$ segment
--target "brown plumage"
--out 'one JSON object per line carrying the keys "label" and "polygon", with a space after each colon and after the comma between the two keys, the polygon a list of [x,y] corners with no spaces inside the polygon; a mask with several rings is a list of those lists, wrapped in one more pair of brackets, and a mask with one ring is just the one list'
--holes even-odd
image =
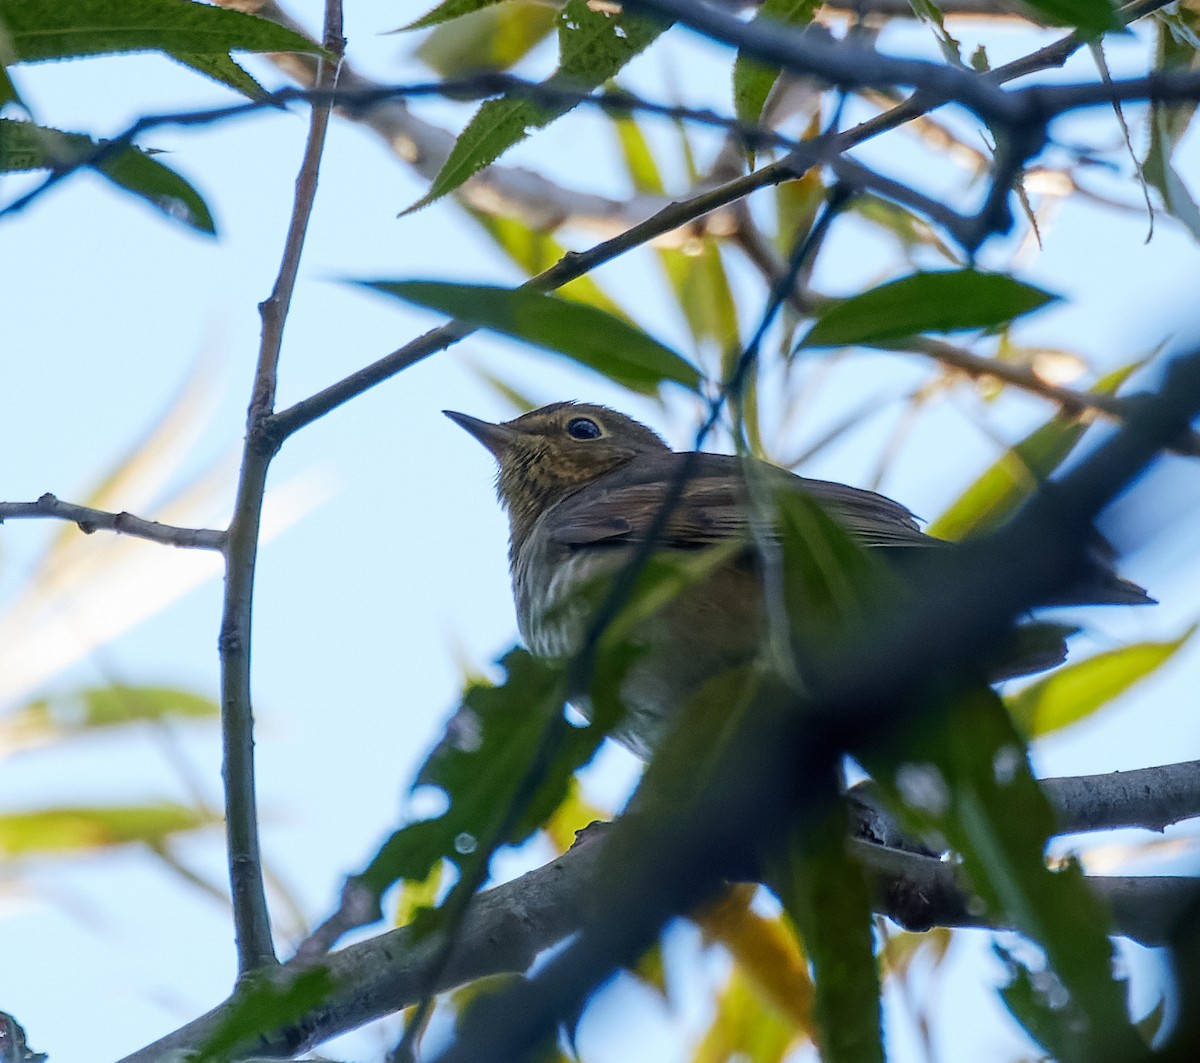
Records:
{"label": "brown plumage", "polygon": [[[567,656],[579,648],[588,621],[587,605],[571,596],[585,583],[618,570],[650,533],[685,461],[689,464],[683,488],[654,545],[664,551],[694,551],[724,543],[751,540],[746,461],[729,455],[676,453],[648,428],[615,411],[591,404],[555,403],[499,425],[447,410],[447,415],[485,445],[498,461],[497,491],[510,517],[510,565],[520,630],[532,651],[545,656]],[[728,668],[754,660],[763,651],[766,629],[760,572],[742,556],[715,566],[701,581],[688,587],[634,633],[645,651],[621,687],[628,718],[619,738],[645,756],[661,737],[666,722],[704,681]],[[859,543],[898,560],[915,550],[943,546],[944,542],[924,534],[907,508],[877,493],[826,481],[806,479],[762,462],[754,462],[755,483],[765,494],[794,491],[810,496]],[[1099,550],[1089,579],[1058,604],[1151,602],[1140,587],[1118,578]],[[1031,663],[1040,669],[1058,661],[1062,654],[1054,651]]]}

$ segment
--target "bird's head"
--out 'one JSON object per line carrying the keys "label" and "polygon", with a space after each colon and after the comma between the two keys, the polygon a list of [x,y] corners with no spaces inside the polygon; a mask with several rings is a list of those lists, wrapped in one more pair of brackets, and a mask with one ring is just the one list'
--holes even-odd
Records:
{"label": "bird's head", "polygon": [[622,414],[599,405],[562,402],[543,407],[506,422],[493,424],[459,412],[443,411],[491,452],[498,464],[497,493],[510,515],[514,541],[520,542],[543,511],[584,486],[625,465],[641,454],[668,452],[668,445],[650,429]]}

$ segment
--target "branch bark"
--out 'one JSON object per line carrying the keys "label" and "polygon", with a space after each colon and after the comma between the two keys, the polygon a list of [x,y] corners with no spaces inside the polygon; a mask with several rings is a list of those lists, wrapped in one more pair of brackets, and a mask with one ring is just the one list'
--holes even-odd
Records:
{"label": "branch bark", "polygon": [[29,503],[0,503],[0,525],[6,520],[44,518],[61,520],[74,523],[87,535],[100,530],[107,530],[158,543],[179,547],[220,551],[224,549],[226,533],[220,530],[183,527],[147,520],[125,511],[114,513],[86,506],[63,502],[50,492]]}
{"label": "branch bark", "polygon": [[[437,993],[488,975],[525,972],[536,957],[571,934],[606,901],[596,888],[605,831],[589,831],[564,855],[527,874],[479,894],[468,904],[449,955],[439,969],[447,942],[441,930],[420,934],[410,925],[350,946],[319,960],[330,970],[335,988],[329,999],[296,1027],[273,1032],[253,1050],[264,1055],[289,1055],[415,1003],[432,987]],[[1123,826],[1160,826],[1200,814],[1200,762],[1188,762],[1121,773],[1046,780],[1041,783],[1059,812],[1064,832]],[[866,841],[854,841],[852,850],[872,875],[877,911],[914,932],[940,926],[964,928],[1000,928],[982,916],[979,903],[965,887],[954,864],[925,855]],[[1112,908],[1114,931],[1148,946],[1167,942],[1180,916],[1200,898],[1200,879],[1171,876],[1096,876],[1088,879],[1093,890]],[[228,1001],[178,1030],[128,1057],[120,1063],[153,1063],[169,1052],[201,1045],[228,1012]],[[275,976],[281,984],[318,964],[308,951],[280,967]],[[1161,799],[1154,803],[1146,788],[1158,791]]]}

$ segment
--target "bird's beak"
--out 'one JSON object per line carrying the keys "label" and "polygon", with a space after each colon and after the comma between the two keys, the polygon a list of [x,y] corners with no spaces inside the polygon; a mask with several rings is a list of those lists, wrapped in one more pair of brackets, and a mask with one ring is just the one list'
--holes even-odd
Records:
{"label": "bird's beak", "polygon": [[511,428],[503,424],[494,424],[460,412],[444,410],[445,415],[469,433],[488,449],[496,459],[500,460],[504,451],[517,433]]}

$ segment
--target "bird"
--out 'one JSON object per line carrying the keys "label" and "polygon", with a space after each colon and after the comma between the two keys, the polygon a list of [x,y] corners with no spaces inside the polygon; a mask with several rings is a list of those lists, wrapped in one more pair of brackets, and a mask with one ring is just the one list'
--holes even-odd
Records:
{"label": "bird", "polygon": [[[675,451],[653,430],[614,409],[591,403],[557,402],[497,424],[451,410],[442,411],[486,448],[497,462],[496,491],[510,522],[509,565],[520,634],[532,654],[567,660],[582,647],[596,602],[579,591],[620,571],[641,548],[669,557],[688,558],[708,549],[716,560],[629,636],[641,652],[621,682],[620,695],[626,713],[612,736],[644,760],[651,755],[685,705],[704,683],[725,671],[763,659],[769,641],[768,604],[750,493],[796,493],[814,502],[858,544],[896,569],[915,552],[948,545],[923,531],[916,517],[902,504],[870,490],[801,476],[757,459],[715,453]],[[1111,547],[1099,540],[1084,579],[1053,605],[1153,603],[1143,589],[1113,572]],[[1023,660],[1009,663],[993,679],[1039,671],[1061,662],[1067,652],[1061,627],[1053,626],[1054,637]],[[571,691],[571,702],[589,716],[587,691]]]}

